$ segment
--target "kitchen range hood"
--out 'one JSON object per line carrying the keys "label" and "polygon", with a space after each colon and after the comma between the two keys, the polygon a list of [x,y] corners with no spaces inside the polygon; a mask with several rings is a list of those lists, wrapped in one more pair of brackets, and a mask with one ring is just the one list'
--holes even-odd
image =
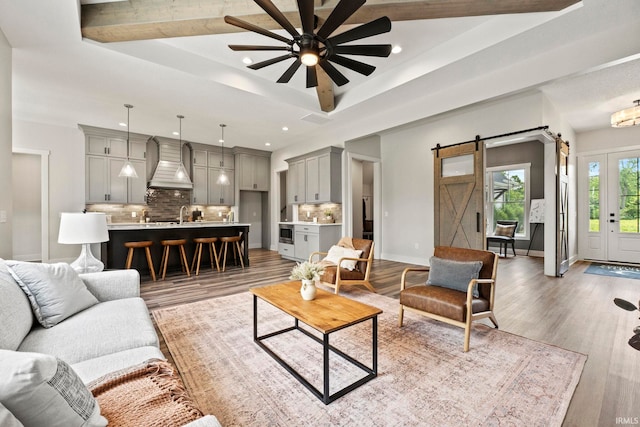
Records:
{"label": "kitchen range hood", "polygon": [[151,179],[148,183],[149,188],[182,189],[193,190],[193,185],[189,176],[185,175],[183,179],[179,179],[176,174],[181,162],[180,145],[176,141],[159,137],[154,137],[150,139],[157,144],[158,148],[157,163]]}

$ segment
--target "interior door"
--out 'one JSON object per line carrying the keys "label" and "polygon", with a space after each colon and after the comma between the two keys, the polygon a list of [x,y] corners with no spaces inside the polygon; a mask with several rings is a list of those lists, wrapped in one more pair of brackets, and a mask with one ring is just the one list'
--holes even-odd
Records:
{"label": "interior door", "polygon": [[608,162],[607,215],[606,227],[608,232],[607,242],[608,250],[608,261],[640,263],[640,150],[630,151],[608,154]]}
{"label": "interior door", "polygon": [[450,246],[477,249],[483,249],[485,244],[485,227],[483,203],[484,175],[483,171],[484,165],[484,148],[482,140],[473,142],[438,148],[434,149],[434,239],[435,245]]}

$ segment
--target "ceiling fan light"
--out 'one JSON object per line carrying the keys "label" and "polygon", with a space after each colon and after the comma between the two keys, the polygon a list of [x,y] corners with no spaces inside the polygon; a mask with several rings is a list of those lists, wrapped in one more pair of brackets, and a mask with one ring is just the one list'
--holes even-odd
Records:
{"label": "ceiling fan light", "polygon": [[621,127],[628,127],[636,125],[640,125],[640,100],[635,100],[636,105],[632,107],[615,112],[611,116],[611,126],[616,128]]}
{"label": "ceiling fan light", "polygon": [[318,55],[314,52],[310,51],[306,52],[305,52],[300,55],[300,59],[303,65],[308,66],[314,66],[318,64],[319,59]]}

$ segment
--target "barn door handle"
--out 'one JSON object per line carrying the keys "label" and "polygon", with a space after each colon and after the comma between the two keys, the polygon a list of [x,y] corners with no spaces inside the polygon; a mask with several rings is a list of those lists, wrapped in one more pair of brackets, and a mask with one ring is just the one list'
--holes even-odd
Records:
{"label": "barn door handle", "polygon": [[480,230],[480,226],[481,216],[479,212],[477,212],[476,215],[476,221],[477,231],[478,233],[482,230]]}

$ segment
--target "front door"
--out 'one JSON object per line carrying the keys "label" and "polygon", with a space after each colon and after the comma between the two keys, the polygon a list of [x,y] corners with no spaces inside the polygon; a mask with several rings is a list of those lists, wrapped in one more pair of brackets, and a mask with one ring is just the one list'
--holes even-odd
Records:
{"label": "front door", "polygon": [[608,155],[608,170],[609,174],[607,196],[607,232],[608,259],[612,261],[640,263],[640,232],[639,228],[640,218],[640,171],[639,166],[640,150],[633,151],[617,153]]}
{"label": "front door", "polygon": [[484,184],[483,161],[484,146],[482,141],[448,146],[434,149],[434,240],[435,246],[451,246],[475,249],[483,249],[485,230],[483,195]]}

